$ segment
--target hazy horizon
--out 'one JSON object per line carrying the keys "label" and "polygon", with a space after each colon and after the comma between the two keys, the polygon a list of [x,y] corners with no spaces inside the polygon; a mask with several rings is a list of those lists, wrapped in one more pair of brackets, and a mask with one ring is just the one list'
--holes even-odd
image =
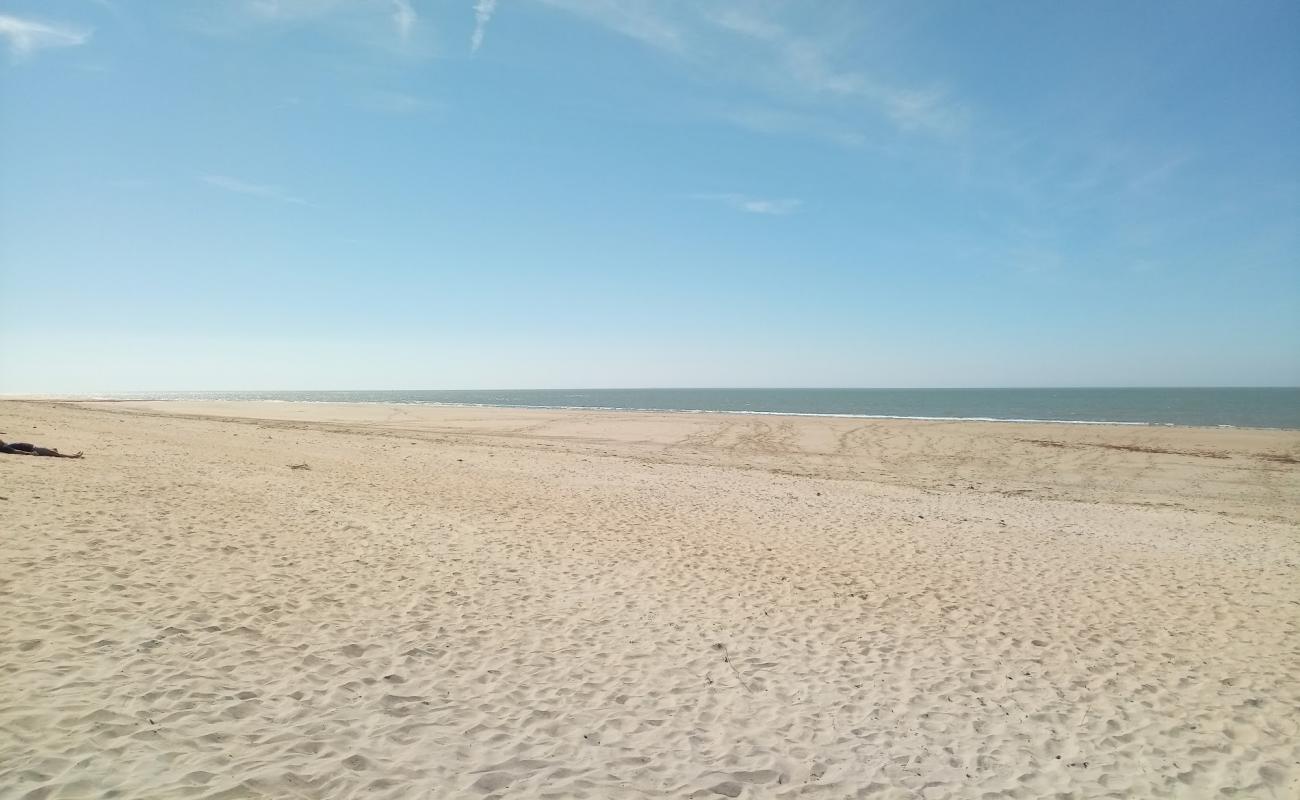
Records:
{"label": "hazy horizon", "polygon": [[1288,2],[1000,3],[534,0],[504,3],[440,0],[231,0],[160,3],[6,0],[0,17],[0,296],[0,394],[52,394],[255,387],[896,387],[1300,386],[1300,145],[1300,5]]}
{"label": "hazy horizon", "polygon": [[1284,387],[1039,387],[955,388],[733,387],[639,388],[490,389],[432,390],[286,390],[146,391],[55,396],[75,401],[86,399],[108,402],[165,401],[149,408],[176,409],[169,404],[182,401],[184,411],[227,413],[245,403],[288,403],[300,413],[313,403],[343,404],[353,408],[374,404],[411,407],[442,406],[653,412],[721,413],[881,419],[946,420],[1264,428],[1300,430],[1300,388]]}
{"label": "hazy horizon", "polygon": [[860,391],[987,391],[1010,390],[1166,390],[1189,389],[1300,389],[1300,385],[1260,385],[1232,384],[1228,385],[1054,385],[950,386],[942,385],[920,386],[834,386],[754,385],[708,386],[704,385],[662,386],[528,386],[424,387],[405,386],[340,388],[319,386],[286,387],[228,387],[208,388],[140,387],[117,390],[90,390],[79,392],[3,392],[4,396],[76,395],[150,393],[207,394],[250,392],[281,393],[320,392],[494,392],[627,391],[751,390]]}

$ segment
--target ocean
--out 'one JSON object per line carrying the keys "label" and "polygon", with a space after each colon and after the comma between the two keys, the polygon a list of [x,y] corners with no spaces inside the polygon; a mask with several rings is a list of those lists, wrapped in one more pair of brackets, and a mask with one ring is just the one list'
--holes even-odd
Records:
{"label": "ocean", "polygon": [[399,403],[472,406],[817,415],[872,418],[990,420],[1155,425],[1256,427],[1300,429],[1300,388],[1075,388],[1049,389],[679,389],[492,390],[287,391],[164,392],[103,395],[109,399],[261,400],[303,402]]}

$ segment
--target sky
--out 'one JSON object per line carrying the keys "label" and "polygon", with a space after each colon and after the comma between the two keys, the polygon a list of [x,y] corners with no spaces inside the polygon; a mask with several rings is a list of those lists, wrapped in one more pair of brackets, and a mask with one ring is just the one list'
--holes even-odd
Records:
{"label": "sky", "polygon": [[0,393],[60,393],[177,390],[807,386],[876,387],[1300,385],[1300,3],[1251,0],[912,2],[729,0],[0,0]]}

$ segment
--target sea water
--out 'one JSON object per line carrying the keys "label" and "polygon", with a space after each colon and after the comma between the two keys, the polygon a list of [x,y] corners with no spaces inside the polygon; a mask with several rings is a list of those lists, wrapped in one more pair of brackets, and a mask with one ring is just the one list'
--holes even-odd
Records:
{"label": "sea water", "polygon": [[851,389],[820,388],[499,390],[274,391],[162,392],[111,395],[112,399],[266,400],[295,402],[397,403],[505,407],[818,415],[873,418],[942,419],[1200,426],[1222,426],[1300,429],[1300,388],[1086,388],[994,389]]}

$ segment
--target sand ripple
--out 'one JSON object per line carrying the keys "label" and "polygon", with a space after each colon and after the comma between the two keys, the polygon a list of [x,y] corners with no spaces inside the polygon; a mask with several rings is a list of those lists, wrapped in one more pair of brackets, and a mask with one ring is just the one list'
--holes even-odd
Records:
{"label": "sand ripple", "polygon": [[[0,458],[5,533],[0,591],[0,797],[357,798],[464,797],[610,798],[1293,797],[1300,793],[1300,542],[1295,529],[1294,467],[1266,466],[1233,449],[1229,459],[1024,444],[1041,461],[1016,475],[1005,465],[977,489],[963,479],[974,449],[951,455],[941,429],[914,423],[920,466],[866,479],[869,430],[845,431],[846,452],[808,450],[809,431],[721,418],[653,443],[671,423],[647,416],[640,438],[609,430],[606,416],[576,413],[558,423],[587,430],[547,439],[545,422],[513,435],[488,418],[481,432],[413,418],[376,428],[263,425],[6,403],[7,425],[89,451],[86,462]],[[1246,512],[1233,491],[1194,508],[1160,482],[1229,486],[1244,468],[1263,469],[1275,495]],[[1038,477],[1053,470],[1091,480],[1108,502],[1080,502],[1078,481],[1048,491]],[[1141,499],[1118,480],[1134,457],[1147,464]],[[1278,448],[1295,448],[1297,435],[1278,433]],[[890,423],[888,436],[910,435],[908,423]]]}

